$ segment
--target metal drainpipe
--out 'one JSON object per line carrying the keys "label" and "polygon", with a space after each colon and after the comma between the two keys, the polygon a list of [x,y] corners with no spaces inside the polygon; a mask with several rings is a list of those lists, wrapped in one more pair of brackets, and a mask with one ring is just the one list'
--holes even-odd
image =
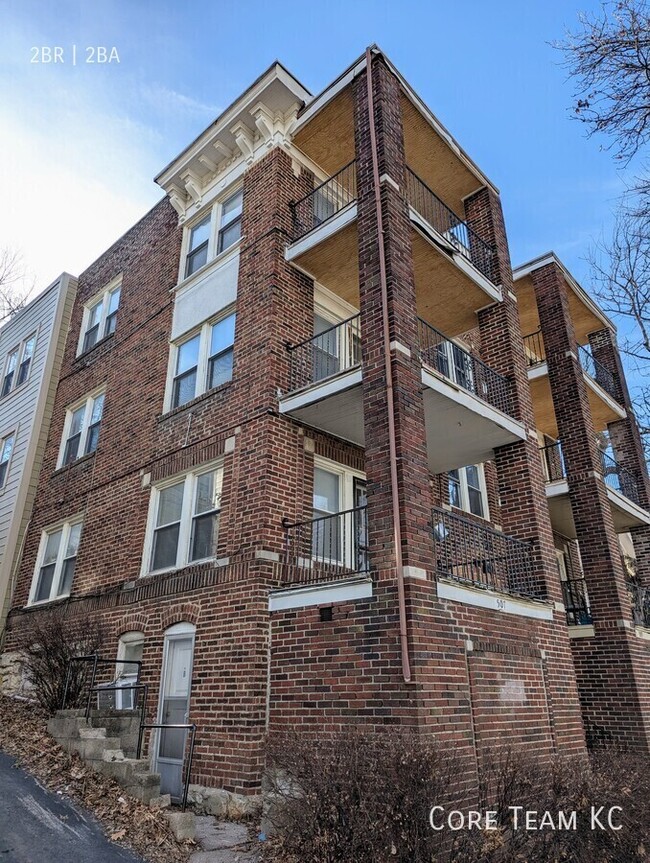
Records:
{"label": "metal drainpipe", "polygon": [[390,347],[390,337],[383,221],[381,207],[381,195],[375,123],[372,66],[372,51],[369,46],[366,50],[366,74],[370,136],[373,170],[374,191],[379,241],[378,245],[382,307],[382,314],[388,424],[393,530],[396,564],[399,612],[399,626],[403,680],[408,683],[411,678],[402,553],[399,503],[398,494],[397,458],[395,432],[394,397],[392,378],[392,361]]}

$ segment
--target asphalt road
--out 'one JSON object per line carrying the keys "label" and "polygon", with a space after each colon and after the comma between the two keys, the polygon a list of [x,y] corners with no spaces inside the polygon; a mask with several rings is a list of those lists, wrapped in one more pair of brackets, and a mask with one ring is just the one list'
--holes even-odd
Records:
{"label": "asphalt road", "polygon": [[0,751],[0,863],[142,863],[141,859],[109,842],[94,819],[62,797],[45,789],[32,777],[14,765],[14,760]]}

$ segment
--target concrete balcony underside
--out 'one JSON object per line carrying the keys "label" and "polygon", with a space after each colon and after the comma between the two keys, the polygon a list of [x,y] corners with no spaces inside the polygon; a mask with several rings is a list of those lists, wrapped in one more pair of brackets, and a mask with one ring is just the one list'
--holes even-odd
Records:
{"label": "concrete balcony underside", "polygon": [[[422,366],[423,395],[429,466],[432,473],[439,473],[492,458],[495,448],[525,439],[525,431],[522,424],[428,367]],[[362,374],[360,368],[354,368],[284,396],[280,401],[280,412],[308,425],[363,447],[365,443],[363,413]]]}
{"label": "concrete balcony underside", "polygon": [[[548,372],[548,364],[544,361],[528,369],[528,373],[537,429],[555,439],[559,436]],[[626,410],[620,405],[594,380],[586,373],[582,372],[587,386],[588,396],[595,432],[606,430],[608,424],[626,417]]]}
{"label": "concrete balcony underside", "polygon": [[[547,483],[546,492],[552,524],[554,531],[570,539],[576,539],[577,537],[569,493],[569,487],[566,479]],[[635,527],[650,525],[650,513],[618,491],[608,486],[607,492],[616,533],[624,533]]]}

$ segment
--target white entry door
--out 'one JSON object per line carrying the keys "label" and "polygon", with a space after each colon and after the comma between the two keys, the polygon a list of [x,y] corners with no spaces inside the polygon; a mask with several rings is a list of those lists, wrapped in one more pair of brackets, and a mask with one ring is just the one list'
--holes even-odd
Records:
{"label": "white entry door", "polygon": [[[167,725],[184,724],[188,723],[194,637],[193,634],[166,635],[162,679],[162,688],[158,722]],[[158,736],[156,768],[161,777],[161,794],[169,793],[174,800],[180,800],[182,795],[183,773],[183,762],[188,731],[181,729],[161,729]]]}

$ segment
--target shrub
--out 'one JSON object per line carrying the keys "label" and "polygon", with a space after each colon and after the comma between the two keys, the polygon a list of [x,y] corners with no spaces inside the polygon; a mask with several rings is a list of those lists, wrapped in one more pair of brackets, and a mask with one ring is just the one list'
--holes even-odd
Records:
{"label": "shrub", "polygon": [[62,705],[68,668],[71,668],[66,699],[66,707],[76,707],[80,705],[83,695],[88,692],[91,663],[74,663],[70,667],[70,660],[76,656],[89,655],[100,652],[104,641],[104,630],[97,620],[88,616],[66,617],[64,608],[34,614],[18,637],[18,647],[24,658],[24,673],[38,702],[50,714],[54,714]]}

